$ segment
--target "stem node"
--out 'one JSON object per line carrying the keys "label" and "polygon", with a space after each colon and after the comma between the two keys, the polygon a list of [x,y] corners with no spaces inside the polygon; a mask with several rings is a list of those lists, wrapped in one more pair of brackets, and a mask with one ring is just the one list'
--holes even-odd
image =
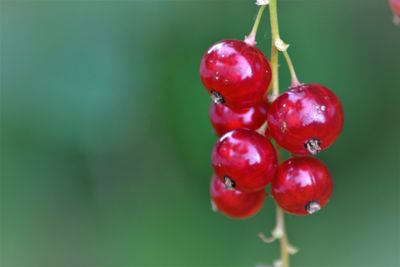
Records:
{"label": "stem node", "polygon": [[277,49],[281,52],[286,52],[289,46],[289,44],[285,43],[281,38],[277,38],[279,39],[275,40],[274,44]]}
{"label": "stem node", "polygon": [[260,6],[264,6],[269,4],[269,0],[256,0],[256,5]]}

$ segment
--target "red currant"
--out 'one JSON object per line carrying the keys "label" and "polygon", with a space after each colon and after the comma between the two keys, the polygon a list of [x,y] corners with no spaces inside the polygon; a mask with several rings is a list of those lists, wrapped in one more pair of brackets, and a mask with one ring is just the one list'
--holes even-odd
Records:
{"label": "red currant", "polygon": [[300,157],[296,158],[292,158],[284,162],[278,169],[277,174],[272,183],[271,189],[273,197],[282,209],[290,213],[298,215],[305,215],[314,213],[326,205],[331,195],[333,186],[331,176],[326,166],[318,159],[310,157]]}
{"label": "red currant", "polygon": [[252,192],[260,190],[266,187],[271,181],[275,174],[277,167],[277,158],[274,148],[268,139],[256,132],[244,129],[238,129],[229,132],[222,136],[218,142],[214,146],[212,154],[212,165],[217,175],[225,184],[226,188],[234,188],[241,191],[248,192]]}
{"label": "red currant", "polygon": [[233,218],[242,219],[250,217],[256,214],[262,207],[267,193],[263,190],[255,192],[247,193],[243,192],[233,189],[226,189],[224,183],[220,180],[214,175],[211,181],[210,192],[212,200],[213,209],[221,212],[227,216]]}
{"label": "red currant", "polygon": [[238,109],[251,107],[261,102],[271,81],[271,69],[269,64],[263,53],[255,47],[239,40],[224,40],[210,47],[202,58],[200,68],[200,76],[203,83],[207,90],[211,95],[215,103],[219,104],[223,104],[231,108]]}
{"label": "red currant", "polygon": [[304,84],[292,88],[281,95],[273,102],[269,108],[267,118],[269,130],[272,137],[276,140],[278,144],[292,153],[301,154],[315,154],[321,150],[330,146],[336,139],[342,130],[344,118],[342,106],[335,94],[324,86],[317,84]]}
{"label": "red currant", "polygon": [[252,130],[256,130],[262,126],[266,121],[267,112],[268,106],[266,102],[262,102],[256,106],[248,108],[238,110],[234,110],[226,106],[212,103],[210,107],[209,114],[211,122],[218,136],[220,136],[231,130],[243,128]]}

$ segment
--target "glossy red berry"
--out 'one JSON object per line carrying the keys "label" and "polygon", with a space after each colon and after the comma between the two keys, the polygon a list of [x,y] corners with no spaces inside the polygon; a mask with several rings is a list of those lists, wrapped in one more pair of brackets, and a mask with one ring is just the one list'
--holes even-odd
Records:
{"label": "glossy red berry", "polygon": [[262,207],[267,193],[263,190],[255,192],[246,193],[233,189],[226,189],[224,183],[220,180],[214,175],[211,181],[210,192],[212,201],[213,209],[221,212],[227,216],[233,218],[242,219],[250,217],[256,214]]}
{"label": "glossy red berry", "polygon": [[342,106],[336,95],[324,86],[317,84],[304,84],[292,88],[281,95],[270,105],[267,117],[269,131],[271,135],[277,142],[281,146],[292,153],[301,154],[314,154],[330,146],[337,138],[342,130],[344,118]]}
{"label": "glossy red berry", "polygon": [[213,127],[218,136],[220,136],[232,130],[244,128],[242,129],[256,130],[262,126],[266,121],[268,105],[264,102],[261,103],[253,107],[238,110],[234,110],[226,106],[213,103],[211,103],[209,114],[210,119]]}
{"label": "glossy red berry", "polygon": [[278,205],[284,210],[290,213],[298,215],[305,215],[314,213],[326,205],[331,195],[333,187],[331,176],[326,166],[318,159],[310,157],[299,157],[297,158],[292,158],[284,162],[279,168],[276,176],[273,181],[271,186],[272,194]]}
{"label": "glossy red berry", "polygon": [[253,131],[243,129],[239,129],[226,133],[215,145],[212,154],[212,165],[217,175],[225,184],[226,188],[234,188],[241,191],[248,192],[252,192],[260,190],[266,187],[271,181],[275,174],[277,167],[277,159],[274,147],[267,138]]}
{"label": "glossy red berry", "polygon": [[271,80],[271,69],[269,64],[263,53],[257,48],[239,40],[224,40],[213,45],[204,55],[201,61],[200,70],[200,77],[206,89],[211,95],[215,103],[222,104],[235,109],[247,108],[256,105],[262,101]]}

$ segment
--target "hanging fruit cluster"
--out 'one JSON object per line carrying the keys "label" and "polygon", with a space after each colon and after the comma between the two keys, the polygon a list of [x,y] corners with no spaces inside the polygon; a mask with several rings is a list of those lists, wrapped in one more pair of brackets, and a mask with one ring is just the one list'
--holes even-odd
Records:
{"label": "hanging fruit cluster", "polygon": [[[257,16],[256,22],[250,35],[244,40],[223,40],[214,44],[206,51],[201,60],[200,71],[201,81],[213,100],[209,112],[211,122],[219,139],[214,146],[211,159],[214,172],[211,182],[211,195],[213,208],[232,218],[247,218],[257,213],[262,207],[267,194],[266,187],[271,183],[271,194],[278,205],[286,212],[298,215],[312,214],[326,205],[332,193],[332,178],[326,166],[313,156],[333,144],[341,132],[343,125],[343,112],[341,104],[336,95],[326,87],[317,83],[305,84],[299,82],[290,59],[286,51],[287,47],[280,38],[275,38],[275,45],[286,57],[292,78],[292,83],[288,90],[280,95],[269,96],[271,81],[277,78],[277,64],[272,66],[262,51],[256,47],[255,36],[262,11]],[[277,158],[281,147],[291,153],[292,157],[283,162]]]}

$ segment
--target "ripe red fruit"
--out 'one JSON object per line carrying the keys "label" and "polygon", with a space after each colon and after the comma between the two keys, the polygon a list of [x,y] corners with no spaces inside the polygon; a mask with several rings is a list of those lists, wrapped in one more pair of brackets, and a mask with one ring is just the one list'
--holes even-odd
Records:
{"label": "ripe red fruit", "polygon": [[304,84],[292,88],[281,95],[270,105],[267,117],[268,125],[271,136],[276,140],[278,144],[292,153],[301,154],[315,154],[321,150],[330,146],[336,139],[342,130],[344,118],[342,106],[335,94],[324,86],[317,84]]}
{"label": "ripe red fruit", "polygon": [[213,126],[218,136],[220,136],[232,130],[237,129],[244,128],[242,129],[256,130],[262,126],[266,121],[268,105],[264,102],[261,103],[253,107],[238,110],[234,110],[226,106],[213,103],[211,103],[209,114],[210,119]]}
{"label": "ripe red fruit", "polygon": [[233,189],[226,189],[224,183],[220,180],[214,175],[211,181],[210,192],[212,200],[213,209],[217,210],[221,212],[227,216],[233,218],[242,219],[250,217],[254,215],[259,212],[263,205],[267,193],[263,190],[255,192],[247,193],[243,192]]}
{"label": "ripe red fruit", "polygon": [[201,61],[200,70],[200,77],[206,89],[212,96],[215,103],[222,104],[235,109],[247,108],[255,105],[261,102],[266,92],[271,80],[271,69],[269,64],[263,53],[257,48],[239,40],[224,40],[211,46],[203,56]]}
{"label": "ripe red fruit", "polygon": [[318,159],[310,157],[300,157],[296,158],[292,158],[284,162],[278,169],[277,174],[271,185],[272,194],[278,205],[284,210],[290,213],[298,215],[305,215],[314,213],[326,205],[331,195],[333,186],[331,176],[326,166]]}
{"label": "ripe red fruit", "polygon": [[229,132],[222,136],[218,142],[214,146],[212,154],[212,165],[217,175],[225,184],[226,188],[234,188],[241,191],[248,192],[254,192],[265,188],[271,181],[275,174],[277,167],[277,159],[274,147],[267,138],[253,131],[242,129],[238,129]]}

